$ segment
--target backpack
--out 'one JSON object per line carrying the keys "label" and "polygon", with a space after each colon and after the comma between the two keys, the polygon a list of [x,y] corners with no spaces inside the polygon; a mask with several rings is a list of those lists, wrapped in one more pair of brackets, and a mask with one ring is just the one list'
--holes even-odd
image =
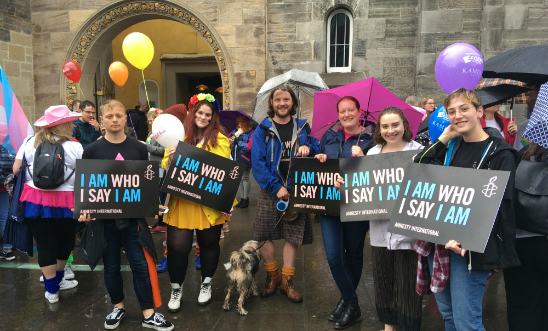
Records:
{"label": "backpack", "polygon": [[65,154],[62,144],[54,144],[44,141],[36,148],[32,167],[33,171],[32,177],[34,185],[38,188],[45,189],[54,189],[60,186],[70,179],[74,173],[73,169],[71,173],[65,180],[64,175],[66,166],[65,163]]}
{"label": "backpack", "polygon": [[10,154],[8,150],[2,146],[1,145],[0,152],[0,186],[4,183],[6,179],[9,174],[13,173],[13,172],[12,168],[15,160],[15,156]]}

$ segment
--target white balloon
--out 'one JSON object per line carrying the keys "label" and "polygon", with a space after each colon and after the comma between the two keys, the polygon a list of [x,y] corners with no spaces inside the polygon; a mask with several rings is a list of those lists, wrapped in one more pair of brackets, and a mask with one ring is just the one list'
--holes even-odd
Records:
{"label": "white balloon", "polygon": [[184,141],[185,133],[184,127],[178,118],[172,115],[168,114],[162,114],[155,119],[152,125],[152,131],[154,139],[162,146],[166,148],[176,148],[179,142],[180,141]]}

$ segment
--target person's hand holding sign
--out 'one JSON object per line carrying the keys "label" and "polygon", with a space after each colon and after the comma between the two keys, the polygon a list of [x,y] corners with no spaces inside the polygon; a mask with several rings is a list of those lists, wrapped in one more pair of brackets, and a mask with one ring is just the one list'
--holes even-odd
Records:
{"label": "person's hand holding sign", "polygon": [[334,185],[337,190],[340,190],[340,186],[345,184],[345,182],[343,178],[344,177],[338,176],[336,182],[335,181]]}
{"label": "person's hand holding sign", "polygon": [[317,154],[316,156],[315,154],[315,158],[319,160],[322,163],[326,162],[327,158],[327,155],[325,154]]}
{"label": "person's hand holding sign", "polygon": [[285,187],[283,185],[279,190],[276,195],[277,195],[278,199],[287,200],[289,197],[289,193]]}
{"label": "person's hand holding sign", "polygon": [[354,155],[358,156],[356,157],[364,156],[362,149],[357,145],[353,145],[351,151],[353,152],[350,154]]}
{"label": "person's hand holding sign", "polygon": [[460,255],[464,257],[464,256],[467,251],[466,249],[462,249],[460,243],[459,243],[455,240],[450,240],[445,246],[446,249],[449,249]]}
{"label": "person's hand holding sign", "polygon": [[[78,219],[79,222],[89,222],[91,220],[96,220],[95,218],[91,219],[89,214],[83,213],[83,215],[82,213]],[[71,209],[72,212],[74,212],[74,209]]]}
{"label": "person's hand holding sign", "polygon": [[296,156],[304,157],[308,156],[310,152],[310,148],[307,146],[300,146],[298,150],[298,152]]}

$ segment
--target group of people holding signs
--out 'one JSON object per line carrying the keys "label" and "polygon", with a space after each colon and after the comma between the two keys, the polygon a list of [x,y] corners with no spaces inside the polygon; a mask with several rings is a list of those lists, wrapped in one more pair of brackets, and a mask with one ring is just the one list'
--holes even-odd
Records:
{"label": "group of people holding signs", "polygon": [[[482,330],[482,299],[488,277],[496,270],[504,269],[508,306],[508,319],[512,330],[524,329],[539,330],[547,326],[545,290],[526,303],[519,293],[531,293],[536,283],[524,281],[519,268],[531,250],[548,251],[547,234],[529,233],[521,251],[516,248],[516,218],[513,205],[514,178],[517,164],[522,156],[501,138],[481,126],[483,110],[479,96],[473,90],[457,89],[444,100],[450,125],[438,140],[425,147],[415,141],[402,109],[390,106],[382,111],[371,134],[360,124],[361,106],[352,96],[342,97],[337,105],[338,122],[327,130],[320,141],[312,137],[306,120],[295,118],[299,101],[290,86],[283,86],[271,92],[268,115],[254,130],[250,156],[254,176],[260,186],[252,238],[258,242],[267,274],[266,283],[260,294],[263,299],[275,295],[278,290],[292,302],[300,303],[304,299],[293,284],[297,247],[314,242],[310,213],[321,214],[321,229],[328,262],[342,297],[328,317],[336,329],[345,329],[362,318],[356,291],[362,274],[365,237],[369,230],[371,240],[376,311],[386,330],[421,330],[422,296],[433,292],[448,330]],[[106,287],[115,309],[105,319],[105,329],[115,329],[126,315],[120,264],[120,249],[122,245],[132,270],[135,291],[143,312],[143,326],[159,330],[171,330],[175,326],[153,309],[161,304],[155,265],[157,256],[150,231],[143,217],[158,214],[158,168],[165,170],[161,190],[170,194],[160,209],[167,227],[166,250],[171,291],[168,310],[175,313],[181,309],[182,290],[195,230],[201,252],[202,282],[197,304],[204,305],[211,301],[211,281],[217,268],[220,253],[219,238],[224,223],[230,221],[235,195],[248,167],[231,160],[231,143],[219,121],[218,102],[193,97],[184,121],[185,139],[175,148],[166,148],[162,162],[150,161],[146,146],[125,134],[127,119],[125,106],[117,100],[108,100],[101,107],[101,122],[105,129],[105,135],[85,148],[71,138],[72,122],[82,114],[71,113],[66,106],[51,106],[36,124],[40,131],[25,141],[16,158],[14,173],[24,172],[24,188],[16,201],[24,202],[24,221],[38,242],[39,260],[47,290],[45,296],[50,304],[59,301],[59,290],[76,287],[78,282],[64,279],[64,266],[74,246],[74,218],[88,223],[79,251],[92,268],[103,258]],[[283,239],[283,265],[280,273],[273,240]],[[45,174],[54,173],[56,169],[65,170],[57,184],[45,184]],[[45,156],[43,148],[63,147]],[[536,155],[546,158],[542,150],[535,147]],[[528,277],[541,277],[531,272]]]}

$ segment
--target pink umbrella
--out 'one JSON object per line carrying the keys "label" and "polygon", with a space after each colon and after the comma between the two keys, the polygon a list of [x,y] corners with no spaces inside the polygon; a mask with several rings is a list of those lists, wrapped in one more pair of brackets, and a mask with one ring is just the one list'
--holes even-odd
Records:
{"label": "pink umbrella", "polygon": [[392,106],[397,107],[402,109],[409,123],[414,137],[423,118],[423,114],[404,102],[378,82],[374,77],[344,86],[314,93],[314,113],[311,130],[314,137],[320,139],[316,133],[325,132],[325,127],[336,122],[338,120],[336,104],[343,96],[353,96],[359,101],[363,112],[367,114],[366,120],[377,122],[381,111],[387,107]]}

